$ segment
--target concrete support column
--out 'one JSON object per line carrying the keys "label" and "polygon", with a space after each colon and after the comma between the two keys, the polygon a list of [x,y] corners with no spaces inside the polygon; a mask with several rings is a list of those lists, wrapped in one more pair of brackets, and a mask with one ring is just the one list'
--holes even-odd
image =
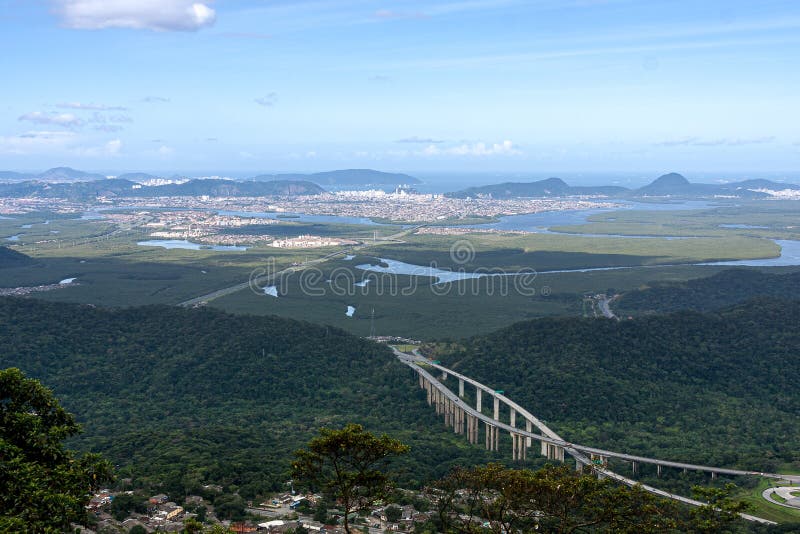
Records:
{"label": "concrete support column", "polygon": [[499,420],[499,406],[500,404],[499,399],[497,396],[493,396],[494,402],[494,407],[493,416],[494,420]]}
{"label": "concrete support column", "polygon": [[[532,423],[530,420],[526,419],[526,431],[528,432],[532,432]],[[526,447],[531,447],[532,445],[532,438],[528,437],[526,439]]]}
{"label": "concrete support column", "polygon": [[444,371],[442,371],[441,379],[444,383],[448,377],[447,373]]}
{"label": "concrete support column", "polygon": [[634,461],[631,465],[632,465],[632,473],[635,475],[639,474],[638,473],[638,463]]}
{"label": "concrete support column", "polygon": [[516,411],[514,408],[510,408],[510,426],[515,427],[516,427]]}
{"label": "concrete support column", "polygon": [[711,475],[712,480],[715,480],[717,478],[717,474],[714,472],[712,472]]}
{"label": "concrete support column", "polygon": [[485,424],[485,446],[486,450],[490,450],[490,444],[491,428],[488,422],[486,423]]}
{"label": "concrete support column", "polygon": [[512,443],[512,456],[513,460],[517,461],[521,459],[521,455],[519,449],[519,444],[518,435],[511,433]]}
{"label": "concrete support column", "polygon": [[543,441],[541,443],[541,455],[546,457],[549,458],[549,444]]}
{"label": "concrete support column", "polygon": [[476,389],[476,411],[481,412],[482,408],[482,390],[480,389]]}
{"label": "concrete support column", "polygon": [[659,465],[657,465],[657,477],[661,477],[662,473],[662,467],[659,463]]}
{"label": "concrete support column", "polygon": [[462,398],[464,397],[464,381],[463,379],[459,379],[459,397]]}

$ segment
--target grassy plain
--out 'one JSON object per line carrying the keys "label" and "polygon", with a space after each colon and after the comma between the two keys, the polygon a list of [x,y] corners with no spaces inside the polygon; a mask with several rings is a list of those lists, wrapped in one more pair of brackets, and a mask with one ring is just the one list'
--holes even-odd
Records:
{"label": "grassy plain", "polygon": [[476,233],[460,236],[410,235],[400,243],[379,243],[370,249],[370,254],[420,265],[434,265],[441,268],[471,270],[496,268],[510,270],[529,268],[541,273],[554,270],[669,265],[728,260],[775,257],[780,254],[780,247],[770,240],[732,235],[725,237],[672,240],[653,238],[644,239],[592,237],[551,234],[503,234]]}
{"label": "grassy plain", "polygon": [[800,239],[800,224],[798,224],[798,209],[796,201],[751,201],[735,206],[725,206],[699,210],[673,211],[636,211],[627,210],[602,213],[589,216],[587,224],[551,227],[551,230],[559,232],[622,235],[681,236],[729,237],[734,236],[779,239]]}
{"label": "grassy plain", "polygon": [[[234,313],[277,314],[341,327],[360,335],[398,335],[421,339],[461,338],[495,329],[523,319],[554,315],[583,315],[583,292],[614,292],[636,288],[652,280],[681,280],[713,274],[720,268],[687,265],[695,262],[773,256],[779,249],[770,240],[736,235],[690,240],[599,238],[545,234],[502,234],[474,233],[460,236],[408,235],[397,241],[379,241],[399,230],[396,226],[307,223],[289,219],[280,224],[236,229],[242,233],[267,233],[288,236],[309,233],[357,238],[366,242],[353,261],[336,260],[317,265],[304,274],[293,273],[280,283],[280,298],[259,295],[248,289],[215,300],[210,304]],[[298,262],[318,259],[335,249],[290,250],[259,246],[243,251],[188,250],[138,246],[136,242],[148,237],[142,230],[119,228],[107,222],[41,213],[0,221],[0,236],[19,235],[19,241],[8,243],[37,260],[34,266],[3,269],[0,286],[10,287],[52,284],[66,278],[77,278],[75,285],[35,295],[50,300],[121,306],[161,303],[174,304],[247,281],[253,272],[262,268],[278,271]],[[512,277],[493,277],[434,287],[426,277],[371,275],[372,281],[364,287],[355,286],[367,273],[354,267],[360,263],[376,263],[380,257],[471,272],[478,269],[513,271],[524,269],[534,270],[539,274],[527,277],[521,289]],[[559,273],[550,270],[627,267],[619,270]],[[325,282],[333,277],[344,286],[335,290]],[[349,305],[357,309],[351,318],[344,315]],[[379,240],[371,242],[376,230]]]}

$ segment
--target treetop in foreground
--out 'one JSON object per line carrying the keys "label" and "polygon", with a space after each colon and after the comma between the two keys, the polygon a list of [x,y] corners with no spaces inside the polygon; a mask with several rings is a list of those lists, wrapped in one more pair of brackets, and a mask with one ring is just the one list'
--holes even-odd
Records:
{"label": "treetop in foreground", "polygon": [[0,369],[0,532],[63,532],[71,522],[83,522],[86,517],[85,507],[90,497],[89,493],[111,479],[111,465],[96,454],[88,454],[78,457],[64,448],[61,441],[80,432],[80,428],[71,414],[65,411],[49,389],[36,380],[27,378],[18,368]]}
{"label": "treetop in foreground", "polygon": [[309,486],[341,502],[344,512],[343,525],[346,532],[350,533],[349,515],[367,508],[380,499],[387,497],[394,488],[389,472],[389,462],[392,457],[407,453],[411,449],[399,441],[386,435],[376,436],[365,430],[359,424],[349,424],[341,429],[322,428],[319,435],[309,442],[307,449],[301,449],[295,452],[296,460],[292,462],[292,474],[296,481]]}

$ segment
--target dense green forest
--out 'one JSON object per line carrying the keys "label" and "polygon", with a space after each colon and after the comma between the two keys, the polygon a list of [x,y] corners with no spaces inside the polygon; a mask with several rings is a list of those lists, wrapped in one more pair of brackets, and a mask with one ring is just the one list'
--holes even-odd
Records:
{"label": "dense green forest", "polygon": [[0,246],[0,269],[8,267],[21,267],[33,263],[32,259],[26,255],[6,247]]}
{"label": "dense green forest", "polygon": [[373,431],[390,433],[413,447],[403,462],[402,484],[412,486],[444,474],[454,462],[470,464],[487,460],[487,453],[451,433],[427,406],[411,372],[384,347],[335,329],[277,317],[234,316],[208,309],[187,310],[165,306],[109,310],[87,306],[8,298],[0,300],[0,367],[17,367],[48,385],[84,426],[84,434],[70,441],[70,447],[101,452],[119,466],[120,477],[132,477],[135,485],[164,483],[163,489],[173,495],[194,491],[199,484],[218,483],[237,486],[244,497],[280,487],[286,480],[291,454],[322,426],[358,422]]}
{"label": "dense green forest", "polygon": [[646,313],[668,312],[682,310],[710,311],[733,305],[755,297],[775,297],[793,299],[800,299],[800,272],[781,274],[769,273],[753,269],[729,269],[708,277],[679,282],[664,282],[652,283],[648,288],[624,293],[613,305],[620,315],[636,315]]}
{"label": "dense green forest", "polygon": [[768,471],[800,466],[800,428],[797,423],[800,412],[800,303],[766,298],[715,313],[681,312],[620,322],[594,319],[548,318],[519,323],[485,336],[473,338],[462,345],[440,347],[437,356],[449,366],[505,393],[548,423],[569,440],[619,450],[696,463],[744,467]]}

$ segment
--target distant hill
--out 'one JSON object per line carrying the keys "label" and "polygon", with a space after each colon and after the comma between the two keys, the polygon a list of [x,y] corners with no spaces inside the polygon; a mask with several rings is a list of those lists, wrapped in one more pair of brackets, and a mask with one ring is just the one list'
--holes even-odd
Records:
{"label": "distant hill", "polygon": [[0,246],[0,268],[21,267],[33,263],[33,261],[30,257],[26,255],[6,247]]}
{"label": "distant hill", "polygon": [[689,199],[696,198],[731,197],[747,199],[770,198],[769,192],[756,190],[780,191],[785,189],[800,190],[800,186],[780,183],[764,179],[748,180],[723,184],[709,184],[693,183],[679,173],[669,173],[659,177],[649,184],[634,190],[619,186],[608,185],[592,186],[571,186],[559,178],[551,178],[530,182],[509,182],[468,188],[460,191],[446,194],[455,198],[466,198],[489,197],[497,199],[536,197],[603,196],[614,198],[673,197]]}
{"label": "distant hill", "polygon": [[473,463],[486,461],[486,452],[450,432],[427,405],[415,379],[387,348],[335,328],[276,317],[234,316],[210,309],[187,310],[175,307],[159,306],[110,310],[80,305],[49,303],[37,300],[0,298],[0,368],[15,366],[48,385],[83,425],[85,433],[72,440],[71,446],[104,453],[137,485],[164,483],[160,490],[176,498],[199,490],[199,484],[235,484],[246,498],[283,488],[293,451],[315,436],[320,427],[356,422],[375,432],[385,432],[410,444],[413,450],[404,461],[404,484],[413,486],[443,474],[456,462]]}
{"label": "distant hill", "polygon": [[264,174],[253,177],[252,181],[298,180],[303,181],[305,180],[324,185],[385,185],[416,184],[421,183],[418,179],[408,175],[399,173],[389,173],[368,169],[350,169],[321,172],[310,174]]}
{"label": "distant hill", "polygon": [[713,184],[691,183],[682,175],[675,173],[670,173],[659,177],[651,183],[632,192],[632,196],[667,196],[687,198],[702,198],[726,196],[749,199],[769,198],[770,194],[759,190],[781,191],[785,189],[800,190],[800,186],[780,183],[763,179],[748,180],[721,184]]}
{"label": "distant hill", "polygon": [[638,454],[711,465],[744,467],[767,470],[800,465],[800,428],[797,424],[800,384],[800,302],[764,298],[713,313],[681,312],[618,322],[605,319],[549,318],[522,322],[435,354],[444,364],[505,393],[545,421],[568,440]]}
{"label": "distant hill", "polygon": [[215,196],[277,196],[315,195],[325,191],[315,183],[305,181],[292,181],[288,180],[264,182],[242,182],[230,180],[208,179],[206,180],[191,180],[185,183],[159,186],[143,187],[132,192],[131,196],[200,196],[204,195]]}
{"label": "distant hill", "polygon": [[69,182],[105,180],[106,176],[100,174],[87,172],[73,169],[68,167],[56,167],[48,170],[36,176],[36,179],[47,182]]}
{"label": "distant hill", "polygon": [[302,181],[242,182],[227,180],[193,180],[180,184],[172,184],[156,186],[143,186],[136,182],[118,178],[100,180],[89,182],[61,183],[49,183],[38,181],[30,181],[14,183],[0,184],[0,197],[15,198],[29,197],[50,198],[64,198],[78,200],[92,199],[99,196],[112,197],[203,196],[280,196],[313,195],[325,192],[322,188],[314,183]]}
{"label": "distant hill", "polygon": [[680,282],[654,282],[648,287],[627,292],[614,302],[613,306],[618,315],[622,316],[669,312],[681,310],[710,311],[737,304],[756,297],[776,297],[800,300],[800,271],[786,274],[769,273],[753,269],[738,269],[725,270],[712,276]]}
{"label": "distant hill", "polygon": [[163,177],[161,177],[141,172],[134,172],[132,173],[128,173],[122,174],[116,177],[117,179],[140,183],[152,180],[157,180]]}
{"label": "distant hill", "polygon": [[458,192],[448,193],[450,197],[459,198],[478,197],[482,196],[503,199],[525,197],[559,197],[581,195],[596,195],[621,196],[629,192],[627,188],[616,186],[586,186],[574,187],[569,185],[560,178],[549,178],[544,180],[529,182],[512,182],[468,188]]}

